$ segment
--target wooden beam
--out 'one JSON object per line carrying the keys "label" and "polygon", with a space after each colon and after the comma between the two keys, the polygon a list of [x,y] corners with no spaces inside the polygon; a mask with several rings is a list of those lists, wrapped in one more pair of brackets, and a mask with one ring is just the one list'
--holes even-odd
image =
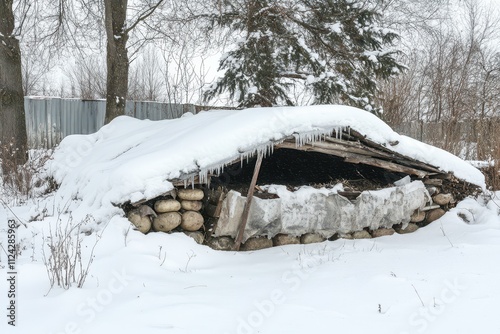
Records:
{"label": "wooden beam", "polygon": [[430,178],[432,179],[426,179],[422,180],[425,185],[436,186],[442,186],[443,182],[443,180],[441,179],[434,179]]}
{"label": "wooden beam", "polygon": [[[170,196],[174,198],[175,200],[176,196],[176,189],[173,189],[169,191],[161,194],[156,197],[165,196]],[[152,199],[141,199],[141,200],[131,203],[130,204],[135,207],[137,207]]]}
{"label": "wooden beam", "polygon": [[216,204],[213,204],[209,203],[206,205],[205,212],[211,217],[215,218],[219,218],[222,208],[223,201],[225,197],[225,193],[221,192],[218,197]]}
{"label": "wooden beam", "polygon": [[390,155],[384,152],[376,152],[376,150],[369,150],[361,145],[356,145],[352,142],[346,145],[340,142],[335,142],[330,139],[329,142],[316,142],[311,144],[311,146],[342,151],[350,153],[354,153],[373,157],[386,158],[390,159],[394,158],[394,155]]}
{"label": "wooden beam", "polygon": [[424,171],[414,168],[409,167],[391,162],[369,157],[349,157],[345,159],[346,162],[355,163],[360,163],[373,166],[378,167],[396,172],[407,173],[405,174],[415,175],[420,178],[423,178],[429,174]]}
{"label": "wooden beam", "polygon": [[[375,149],[394,155],[395,159],[399,160],[405,164],[405,165],[417,167],[424,170],[440,174],[443,173],[437,167],[429,164],[423,163],[419,161],[414,159],[395,152],[382,145],[372,141],[368,139],[364,135],[352,129],[350,131],[351,135],[358,139],[360,142],[368,147],[377,148]],[[393,144],[389,144],[393,146]]]}
{"label": "wooden beam", "polygon": [[390,154],[384,151],[374,148],[362,144],[358,141],[343,140],[335,138],[330,137],[326,136],[324,141],[339,145],[341,145],[348,148],[355,148],[364,152],[368,155],[389,158],[387,159],[391,159],[395,158],[395,154]]}
{"label": "wooden beam", "polygon": [[[382,159],[385,160],[392,160],[397,161],[398,164],[404,166],[438,174],[443,174],[440,170],[435,167],[407,157],[395,152],[391,152],[381,145],[371,142],[377,147],[372,147],[358,141],[342,140],[326,136],[324,142],[307,143],[311,146],[322,148],[335,150],[341,152],[352,153],[364,155]],[[290,143],[296,146],[294,139],[287,138],[284,142]],[[349,155],[337,155],[345,158]],[[286,148],[292,148],[291,146]]]}
{"label": "wooden beam", "polygon": [[307,144],[300,147],[288,142],[284,142],[276,146],[276,148],[285,148],[306,151],[312,151],[337,156],[343,158],[347,162],[356,164],[360,163],[386,169],[395,172],[399,172],[411,175],[415,175],[422,178],[428,175],[428,172],[418,169],[376,158],[368,156],[350,152],[323,148]]}
{"label": "wooden beam", "polygon": [[242,219],[239,227],[237,236],[234,247],[234,250],[239,251],[243,236],[246,225],[248,220],[250,208],[253,197],[254,192],[260,169],[263,157],[263,153],[258,153],[258,155],[254,171],[249,190],[248,189],[247,197],[245,205],[242,216]]}
{"label": "wooden beam", "polygon": [[[191,173],[193,174],[188,174],[183,176],[182,178],[174,179],[170,182],[176,187],[184,187],[187,181],[187,186],[191,185],[193,180],[194,180],[194,184],[196,185],[200,184],[199,180],[199,176],[198,173]],[[209,175],[206,177],[208,178],[211,176]]]}

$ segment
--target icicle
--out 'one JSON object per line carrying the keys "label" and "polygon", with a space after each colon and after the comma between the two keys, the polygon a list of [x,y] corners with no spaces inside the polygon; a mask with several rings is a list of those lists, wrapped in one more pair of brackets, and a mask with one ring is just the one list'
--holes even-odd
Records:
{"label": "icicle", "polygon": [[184,188],[187,188],[188,184],[187,183],[187,179],[184,179]]}
{"label": "icicle", "polygon": [[194,173],[191,177],[191,184],[193,190],[195,187],[195,180]]}
{"label": "icicle", "polygon": [[207,183],[209,170],[207,169],[201,169],[199,173],[199,179],[201,184]]}

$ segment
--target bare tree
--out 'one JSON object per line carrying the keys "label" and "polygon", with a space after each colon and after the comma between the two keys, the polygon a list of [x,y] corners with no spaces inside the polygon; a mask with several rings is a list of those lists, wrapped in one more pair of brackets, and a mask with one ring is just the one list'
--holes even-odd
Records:
{"label": "bare tree", "polygon": [[[27,138],[24,105],[24,96],[22,82],[22,77],[21,54],[18,36],[20,31],[15,29],[15,20],[12,0],[0,0],[0,137],[1,145],[7,152],[2,153],[2,170],[5,177],[9,171],[8,165],[12,167],[25,162],[26,158],[27,142]],[[23,26],[19,23],[18,28]]]}
{"label": "bare tree", "polygon": [[145,101],[158,101],[162,99],[161,97],[164,93],[163,89],[163,79],[161,73],[161,69],[160,60],[156,51],[157,51],[152,45],[148,45],[133,63],[131,64],[129,78],[129,87],[128,94],[130,100]]}
{"label": "bare tree", "polygon": [[207,44],[202,41],[198,41],[190,39],[191,34],[187,34],[182,37],[177,39],[174,44],[165,45],[162,54],[164,63],[161,69],[164,79],[167,101],[171,103],[201,103],[205,86],[207,85],[207,80],[208,70],[205,64],[209,56],[209,49]]}
{"label": "bare tree", "polygon": [[72,64],[66,71],[71,83],[73,97],[79,97],[83,99],[100,99],[106,97],[106,82],[105,59],[100,55],[90,54],[92,55],[81,55],[76,58],[76,64]]}
{"label": "bare tree", "polygon": [[165,0],[161,0],[153,2],[147,1],[145,7],[137,12],[131,23],[127,23],[127,18],[128,0],[104,0],[105,8],[105,21],[107,40],[107,76],[106,115],[105,122],[108,123],[114,118],[125,114],[125,102],[127,97],[129,68],[129,59],[127,47],[127,42],[129,38],[129,33],[140,23],[144,21],[155,12],[155,11]]}
{"label": "bare tree", "polygon": [[447,19],[426,34],[426,38],[413,43],[413,47],[407,51],[405,61],[408,65],[407,71],[402,75],[385,83],[381,87],[385,120],[394,126],[413,121],[425,122],[421,135],[425,128],[433,127],[434,130],[425,131],[426,141],[469,159],[486,159],[491,156],[496,143],[482,134],[489,133],[500,106],[500,51],[497,46],[499,38],[498,31],[498,21],[493,11],[474,0],[464,0],[460,5],[453,20]]}

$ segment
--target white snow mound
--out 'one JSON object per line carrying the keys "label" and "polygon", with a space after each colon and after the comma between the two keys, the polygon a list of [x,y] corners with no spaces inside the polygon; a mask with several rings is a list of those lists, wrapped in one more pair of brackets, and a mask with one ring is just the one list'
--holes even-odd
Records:
{"label": "white snow mound", "polygon": [[[324,105],[320,106],[260,108],[203,112],[197,115],[171,120],[156,121],[140,120],[125,116],[117,118],[94,134],[68,136],[63,140],[46,166],[48,173],[60,184],[59,193],[63,200],[78,199],[87,209],[92,209],[94,217],[106,219],[118,212],[114,204],[153,198],[172,189],[171,179],[187,178],[189,174],[198,173],[203,180],[209,170],[217,170],[233,160],[251,155],[260,150],[269,152],[273,144],[291,135],[295,135],[299,144],[309,140],[318,139],[320,135],[349,127],[393,151],[437,167],[446,172],[453,172],[455,176],[485,189],[485,180],[481,172],[466,162],[448,152],[396,133],[386,124],[373,114],[356,108],[337,105]],[[392,147],[388,142],[400,142]]]}

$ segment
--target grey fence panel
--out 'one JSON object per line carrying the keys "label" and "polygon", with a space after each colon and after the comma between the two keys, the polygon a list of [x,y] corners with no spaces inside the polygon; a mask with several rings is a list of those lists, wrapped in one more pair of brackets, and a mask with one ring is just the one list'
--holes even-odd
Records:
{"label": "grey fence panel", "polygon": [[[88,134],[96,132],[104,125],[105,115],[105,100],[91,100],[69,99],[47,97],[25,97],[25,103],[26,121],[28,136],[28,144],[30,148],[51,148],[56,146],[65,137],[72,134]],[[195,105],[167,104],[169,103],[147,102],[127,101],[125,114],[140,119],[160,120],[177,118],[186,112],[195,112]]]}
{"label": "grey fence panel", "polygon": [[160,120],[169,119],[173,119],[181,117],[185,112],[190,112],[195,113],[195,106],[191,104],[184,105],[180,104],[173,104],[154,102],[128,101],[126,103],[125,114],[139,119]]}

